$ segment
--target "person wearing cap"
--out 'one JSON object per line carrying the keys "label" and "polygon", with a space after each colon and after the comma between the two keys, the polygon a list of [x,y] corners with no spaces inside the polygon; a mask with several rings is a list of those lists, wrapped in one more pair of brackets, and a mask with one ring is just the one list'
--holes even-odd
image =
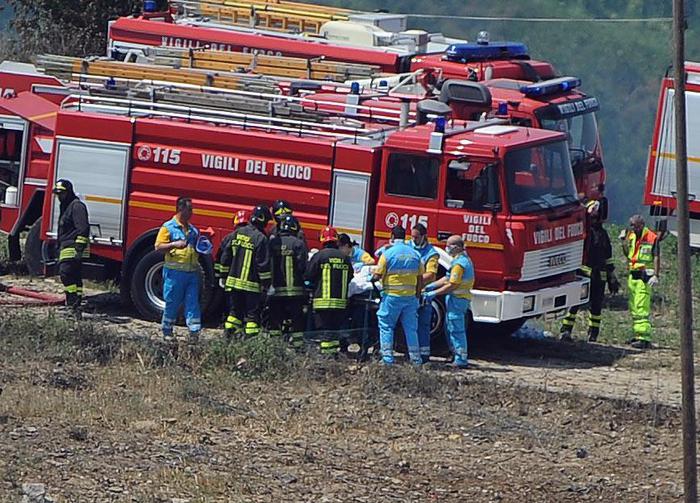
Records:
{"label": "person wearing cap", "polygon": [[[584,244],[584,263],[578,273],[590,278],[590,293],[588,327],[588,342],[596,342],[600,333],[602,316],[601,316],[606,284],[611,294],[616,294],[619,290],[619,283],[615,275],[612,254],[612,248],[609,236],[603,225],[600,215],[600,203],[593,199],[586,204],[588,225],[588,231]],[[562,341],[572,341],[572,333],[580,306],[576,306],[571,308],[562,322],[560,337]]]}
{"label": "person wearing cap", "polygon": [[394,226],[391,232],[390,244],[381,255],[372,280],[382,282],[382,297],[377,314],[380,334],[380,342],[382,357],[385,364],[394,364],[394,331],[397,323],[401,321],[411,362],[417,365],[423,364],[420,352],[417,331],[417,312],[419,305],[419,298],[422,287],[422,276],[425,271],[419,253],[410,245],[405,242],[406,232],[402,226]]}
{"label": "person wearing cap", "polygon": [[299,230],[299,223],[295,217],[288,214],[282,218],[279,224],[279,233],[270,239],[270,251],[272,263],[272,287],[269,292],[268,302],[270,314],[270,336],[287,336],[293,348],[299,350],[303,348],[304,342],[304,316],[303,309],[305,304],[304,275],[308,258],[308,249],[306,243],[296,236]]}
{"label": "person wearing cap", "polygon": [[321,333],[320,348],[321,354],[327,356],[336,356],[340,350],[339,332],[345,321],[348,302],[348,289],[353,276],[353,270],[349,257],[338,249],[338,241],[339,237],[336,229],[332,227],[326,227],[321,231],[320,238],[323,247],[309,260],[304,278],[308,285],[314,289],[312,304],[317,328]]}
{"label": "person wearing cap", "polygon": [[200,275],[199,256],[196,249],[200,234],[198,229],[190,223],[193,213],[192,199],[185,197],[178,197],[176,204],[176,214],[161,226],[155,241],[155,250],[164,254],[163,279],[163,292],[165,304],[162,320],[162,333],[165,340],[171,340],[173,336],[173,328],[178,316],[179,308],[184,305],[184,314],[190,337],[193,341],[197,339],[201,330],[200,285]]}
{"label": "person wearing cap", "polygon": [[[271,212],[275,225],[268,233],[268,234],[271,239],[279,233],[279,227],[282,220],[285,216],[293,216],[293,208],[287,201],[279,199],[273,203]],[[297,237],[305,242],[305,236],[300,224],[299,223],[299,228],[296,234]]]}
{"label": "person wearing cap", "polygon": [[87,207],[75,194],[72,183],[65,179],[60,179],[54,184],[53,192],[59,200],[59,214],[57,238],[59,247],[59,275],[64,288],[66,299],[66,306],[72,309],[76,316],[80,318],[80,308],[83,290],[82,273],[82,260],[89,257],[89,234],[90,228]]}
{"label": "person wearing cap", "polygon": [[371,265],[375,265],[375,260],[371,255],[360,247],[358,243],[353,240],[347,233],[340,233],[338,239],[338,246],[339,250],[349,257],[355,271],[359,270],[364,266]]}
{"label": "person wearing cap", "polygon": [[622,247],[628,261],[629,275],[628,279],[629,303],[629,310],[632,316],[634,337],[628,342],[634,347],[640,349],[647,349],[651,347],[652,333],[652,327],[650,321],[652,292],[654,287],[659,284],[661,271],[660,246],[660,240],[657,234],[646,227],[643,217],[636,213],[629,219],[629,229],[621,232]]}
{"label": "person wearing cap", "polygon": [[423,296],[427,302],[431,302],[437,295],[447,295],[445,300],[447,313],[446,329],[454,358],[454,364],[459,368],[468,368],[468,348],[467,343],[466,320],[467,313],[470,307],[471,292],[474,282],[474,272],[473,265],[466,252],[462,235],[453,235],[448,238],[445,249],[452,258],[451,266],[444,277],[434,283],[434,288],[424,293]]}
{"label": "person wearing cap", "polygon": [[250,215],[250,221],[242,224],[234,231],[228,243],[222,251],[220,262],[227,274],[225,290],[231,297],[231,309],[226,320],[224,333],[227,338],[242,334],[246,337],[254,337],[260,334],[260,316],[263,305],[264,294],[270,286],[272,277],[268,238],[263,231],[269,220],[269,209],[265,206],[260,205],[255,207]]}
{"label": "person wearing cap", "polygon": [[[411,234],[413,247],[419,254],[421,258],[421,262],[425,270],[422,277],[422,281],[423,285],[430,285],[436,280],[439,266],[439,252],[429,243],[426,226],[420,223],[413,226]],[[429,361],[431,352],[430,343],[430,334],[432,314],[432,304],[429,302],[421,302],[418,312],[418,337],[421,357],[424,364]]]}

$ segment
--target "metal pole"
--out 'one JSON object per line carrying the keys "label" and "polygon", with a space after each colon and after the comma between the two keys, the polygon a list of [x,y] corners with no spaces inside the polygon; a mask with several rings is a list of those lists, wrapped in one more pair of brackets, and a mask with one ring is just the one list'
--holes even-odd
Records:
{"label": "metal pole", "polygon": [[674,0],[673,7],[674,82],[675,86],[674,104],[675,112],[676,181],[677,197],[678,239],[678,290],[680,310],[680,326],[682,381],[682,410],[684,489],[685,503],[697,503],[697,471],[695,398],[692,317],[692,288],[690,261],[688,183],[687,158],[685,84],[685,70],[684,66],[685,52],[684,43],[685,21],[685,0]]}

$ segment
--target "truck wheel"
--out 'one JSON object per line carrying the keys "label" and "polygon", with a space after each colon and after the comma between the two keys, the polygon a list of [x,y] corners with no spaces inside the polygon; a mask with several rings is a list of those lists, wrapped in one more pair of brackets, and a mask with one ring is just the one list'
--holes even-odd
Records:
{"label": "truck wheel", "polygon": [[[133,305],[143,317],[149,320],[156,321],[161,319],[165,304],[163,297],[163,282],[162,273],[164,260],[161,253],[154,251],[150,251],[139,259],[131,276],[130,294]],[[200,300],[203,316],[216,312],[221,302],[221,292],[215,286],[213,263],[210,256],[201,256],[200,260],[202,279],[202,289]]]}
{"label": "truck wheel", "polygon": [[41,232],[42,218],[39,218],[31,227],[27,235],[24,248],[23,258],[29,272],[33,276],[44,276],[44,266],[46,262],[55,259],[57,255],[56,244],[44,242],[41,238]]}
{"label": "truck wheel", "polygon": [[[444,298],[436,298],[431,302],[432,311],[430,337],[431,355],[436,356],[443,356],[449,352],[449,346],[445,330],[446,312]],[[403,353],[407,353],[407,348],[404,333],[400,321],[395,330],[395,339],[394,346],[397,351]]]}

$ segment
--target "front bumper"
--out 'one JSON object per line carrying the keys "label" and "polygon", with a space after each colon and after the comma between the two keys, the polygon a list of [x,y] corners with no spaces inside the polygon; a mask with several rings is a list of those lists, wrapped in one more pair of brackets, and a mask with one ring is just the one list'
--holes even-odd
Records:
{"label": "front bumper", "polygon": [[590,291],[590,278],[579,277],[574,281],[558,286],[528,292],[472,290],[471,310],[474,320],[478,322],[493,323],[524,318],[536,317],[542,315],[564,312],[570,308],[588,302]]}

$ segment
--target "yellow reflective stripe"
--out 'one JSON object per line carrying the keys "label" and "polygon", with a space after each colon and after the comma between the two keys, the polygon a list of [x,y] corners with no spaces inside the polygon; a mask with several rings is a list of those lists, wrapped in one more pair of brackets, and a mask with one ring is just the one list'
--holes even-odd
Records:
{"label": "yellow reflective stripe", "polygon": [[164,268],[185,272],[193,272],[198,269],[198,265],[188,263],[172,262],[166,261],[164,264]]}
{"label": "yellow reflective stripe", "polygon": [[342,272],[342,290],[341,297],[344,299],[348,298],[347,297],[348,275],[349,270],[345,269]]}
{"label": "yellow reflective stripe", "polygon": [[80,236],[78,236],[75,240],[76,243],[81,244],[87,244],[89,241],[88,237]]}
{"label": "yellow reflective stripe", "polygon": [[77,285],[73,284],[75,285],[66,285],[64,291],[67,293],[71,293],[69,294],[77,293],[78,289]]}
{"label": "yellow reflective stripe", "polygon": [[303,295],[303,287],[280,287],[275,289],[275,296],[298,296]]}
{"label": "yellow reflective stripe", "polygon": [[258,275],[261,280],[266,280],[271,279],[272,275],[272,273],[270,272],[260,272],[259,275]]}
{"label": "yellow reflective stripe", "polygon": [[293,285],[293,256],[285,256],[285,285],[289,286]]}
{"label": "yellow reflective stripe", "polygon": [[250,268],[252,260],[252,250],[246,248],[244,258],[243,265],[239,275],[238,279],[246,281],[249,278]]}
{"label": "yellow reflective stripe", "polygon": [[345,309],[347,306],[347,301],[344,299],[313,299],[313,307],[316,309]]}
{"label": "yellow reflective stripe", "polygon": [[226,283],[227,288],[233,288],[238,290],[242,290],[257,293],[259,293],[261,290],[260,284],[257,283],[239,279],[240,278],[229,278],[231,281]]}
{"label": "yellow reflective stripe", "polygon": [[331,272],[330,268],[324,268],[322,271],[322,299],[331,299],[331,286],[330,284]]}
{"label": "yellow reflective stripe", "polygon": [[60,250],[59,257],[59,261],[72,259],[77,257],[77,251],[75,248],[71,247],[67,247],[65,248]]}

